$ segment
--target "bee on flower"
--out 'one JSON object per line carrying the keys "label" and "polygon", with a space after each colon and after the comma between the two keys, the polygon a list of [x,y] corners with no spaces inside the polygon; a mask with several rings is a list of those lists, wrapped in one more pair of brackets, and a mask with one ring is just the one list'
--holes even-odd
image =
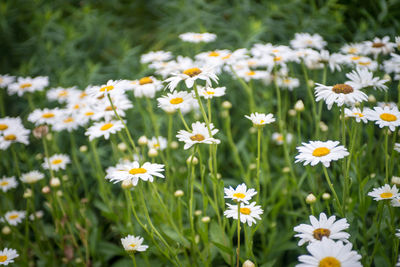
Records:
{"label": "bee on flower", "polygon": [[344,146],[338,146],[339,142],[337,141],[329,141],[331,140],[325,142],[321,141],[311,141],[308,143],[302,143],[302,146],[297,147],[299,154],[294,158],[296,159],[295,163],[304,162],[303,165],[309,165],[314,166],[318,164],[318,163],[322,163],[325,167],[329,167],[331,161],[335,161],[344,158],[350,154]]}
{"label": "bee on flower", "polygon": [[193,123],[192,124],[192,130],[191,132],[184,130],[180,130],[176,136],[178,140],[185,143],[184,148],[185,150],[190,148],[191,147],[195,144],[201,143],[208,144],[219,144],[221,140],[213,138],[213,134],[214,135],[219,131],[218,129],[214,129],[214,126],[211,122],[209,126],[210,127],[211,135],[210,134],[208,128],[204,122],[198,122],[200,121]]}

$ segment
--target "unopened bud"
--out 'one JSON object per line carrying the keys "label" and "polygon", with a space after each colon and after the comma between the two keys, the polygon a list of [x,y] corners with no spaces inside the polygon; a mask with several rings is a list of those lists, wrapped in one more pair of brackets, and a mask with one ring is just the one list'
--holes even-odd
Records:
{"label": "unopened bud", "polygon": [[28,198],[32,197],[32,190],[29,188],[27,188],[24,193],[23,196],[23,198]]}
{"label": "unopened bud", "polygon": [[33,131],[34,138],[35,137],[37,138],[40,139],[47,135],[48,131],[48,126],[46,125],[43,125],[36,127]]}
{"label": "unopened bud", "polygon": [[49,141],[51,141],[53,137],[51,133],[49,133],[46,135],[46,139]]}
{"label": "unopened bud", "polygon": [[255,267],[255,265],[252,261],[248,260],[247,260],[243,263],[242,267]]}
{"label": "unopened bud", "polygon": [[290,168],[286,166],[286,168],[285,166],[282,170],[283,173],[289,173],[290,172]]}
{"label": "unopened bud", "polygon": [[124,179],[121,185],[122,188],[125,189],[129,189],[133,186],[131,180],[132,179],[126,179],[125,181]]}
{"label": "unopened bud", "polygon": [[182,197],[184,195],[184,191],[180,190],[176,190],[178,191],[175,191],[174,196],[177,197]]}
{"label": "unopened bud", "polygon": [[327,132],[329,128],[328,127],[322,120],[319,124],[319,126],[322,132]]}
{"label": "unopened bud", "polygon": [[63,192],[60,190],[59,189],[56,193],[58,197],[59,195],[59,197],[63,196]]}
{"label": "unopened bud", "polygon": [[376,101],[376,100],[375,96],[371,94],[371,95],[368,96],[368,101],[372,103],[375,103]]}
{"label": "unopened bud", "polygon": [[201,221],[204,223],[209,223],[210,221],[210,217],[209,216],[206,216],[202,217]]}
{"label": "unopened bud", "polygon": [[152,148],[150,150],[149,148],[148,155],[149,157],[154,158],[152,157],[157,157],[158,155],[158,151],[156,149]]}
{"label": "unopened bud", "polygon": [[118,147],[119,150],[124,151],[128,148],[127,147],[126,144],[122,142],[123,143],[119,143],[117,147]]}
{"label": "unopened bud", "polygon": [[386,73],[383,77],[383,79],[388,80],[386,81],[391,81],[392,80],[390,75]]}
{"label": "unopened bud", "polygon": [[146,136],[141,136],[138,140],[138,142],[140,146],[144,146],[148,144],[148,140]]}
{"label": "unopened bud", "polygon": [[294,108],[295,110],[299,112],[305,111],[304,110],[304,104],[302,100],[299,100],[295,103]]}
{"label": "unopened bud", "polygon": [[187,164],[190,164],[197,165],[199,161],[198,161],[197,157],[191,155],[191,156],[188,157],[186,161]]}
{"label": "unopened bud", "polygon": [[179,147],[179,143],[176,141],[172,141],[170,145],[170,148],[173,149],[177,149]]}
{"label": "unopened bud", "polygon": [[371,173],[370,176],[371,178],[375,178],[376,176],[376,174],[375,173]]}
{"label": "unopened bud", "polygon": [[40,153],[39,153],[35,155],[35,159],[38,160],[39,160],[43,159],[43,155]]}
{"label": "unopened bud", "polygon": [[88,148],[86,145],[81,145],[83,146],[80,146],[79,150],[81,151],[79,152],[85,153],[83,152],[87,152]]}
{"label": "unopened bud", "polygon": [[50,186],[53,187],[59,187],[60,185],[60,179],[56,177],[55,178],[51,178],[50,182]]}
{"label": "unopened bud", "polygon": [[400,184],[400,177],[394,176],[393,176],[391,180],[392,184],[394,184],[399,186]]}
{"label": "unopened bud", "polygon": [[47,194],[51,192],[49,191],[51,191],[49,186],[46,186],[42,188],[42,192],[43,194]]}
{"label": "unopened bud", "polygon": [[2,234],[7,235],[11,233],[11,228],[8,226],[4,226],[2,229]]}
{"label": "unopened bud", "polygon": [[231,102],[227,101],[223,101],[225,102],[222,102],[222,106],[224,109],[228,109],[232,108],[232,106]]}
{"label": "unopened bud", "polygon": [[307,82],[309,87],[312,88],[314,88],[315,84],[313,80],[308,80]]}
{"label": "unopened bud", "polygon": [[296,116],[297,112],[295,109],[289,109],[288,112],[289,116],[293,116],[292,117]]}
{"label": "unopened bud", "polygon": [[314,194],[310,193],[306,198],[306,202],[307,204],[311,204],[315,203],[317,199],[316,198]]}
{"label": "unopened bud", "polygon": [[325,200],[329,200],[331,197],[332,196],[328,193],[323,193],[322,195],[322,199]]}
{"label": "unopened bud", "polygon": [[200,210],[196,210],[194,213],[195,216],[200,216],[202,213],[202,211]]}

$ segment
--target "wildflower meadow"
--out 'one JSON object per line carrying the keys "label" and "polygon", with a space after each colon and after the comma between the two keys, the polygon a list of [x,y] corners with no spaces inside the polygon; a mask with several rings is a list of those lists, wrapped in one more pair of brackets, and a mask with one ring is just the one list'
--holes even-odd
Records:
{"label": "wildflower meadow", "polygon": [[[371,3],[328,1],[232,1],[123,1],[89,1],[7,1],[0,4],[1,47],[0,76],[0,265],[21,266],[244,266],[352,267],[361,266],[400,266],[399,250],[400,234],[400,36],[396,1],[378,1]],[[348,11],[356,15],[347,21]]]}

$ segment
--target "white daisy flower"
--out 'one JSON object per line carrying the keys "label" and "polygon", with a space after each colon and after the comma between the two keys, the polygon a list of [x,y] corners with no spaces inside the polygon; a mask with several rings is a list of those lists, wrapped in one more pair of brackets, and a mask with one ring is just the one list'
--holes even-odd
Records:
{"label": "white daisy flower", "polygon": [[332,240],[327,238],[323,238],[322,241],[312,242],[307,247],[308,252],[312,255],[301,255],[298,259],[301,263],[296,265],[296,267],[341,267],[362,267],[362,264],[360,262],[361,257],[356,251],[352,251],[352,244],[348,243],[344,245],[342,241],[338,241],[336,242]]}
{"label": "white daisy flower", "polygon": [[[67,167],[65,166],[71,162],[69,156],[65,154],[56,154],[48,158],[44,158],[44,162],[41,166],[45,169],[49,169],[49,168],[51,165],[51,167],[53,171],[57,171],[61,169],[63,170]],[[50,164],[50,166],[49,167],[49,162]]]}
{"label": "white daisy flower", "polygon": [[118,164],[114,169],[110,169],[108,173],[105,178],[110,180],[110,181],[115,183],[124,181],[125,180],[130,180],[133,186],[136,186],[140,178],[144,181],[148,181],[153,182],[153,176],[164,178],[163,174],[160,173],[164,171],[164,164],[158,164],[147,162],[141,166],[137,160],[133,162]]}
{"label": "white daisy flower", "polygon": [[248,119],[251,120],[255,128],[256,127],[262,127],[266,125],[267,124],[273,123],[275,120],[272,113],[267,114],[255,112],[256,113],[251,113],[250,116],[246,115],[244,116]]}
{"label": "white daisy flower", "polygon": [[0,188],[3,192],[7,192],[9,190],[18,186],[18,183],[15,177],[7,177],[3,176],[0,180]]}
{"label": "white daisy flower", "polygon": [[392,188],[391,188],[389,184],[385,184],[384,186],[378,188],[374,188],[373,191],[369,192],[368,195],[374,198],[374,200],[378,201],[383,200],[392,199],[400,197],[400,195],[398,191],[398,188],[394,184]]}
{"label": "white daisy flower", "polygon": [[346,77],[351,81],[347,81],[346,83],[355,89],[360,89],[368,87],[372,87],[375,89],[382,90],[380,91],[385,91],[389,88],[384,84],[389,81],[385,79],[380,80],[379,77],[373,77],[373,73],[369,71],[369,70],[365,68],[361,68],[357,67],[357,69],[352,71],[352,72],[346,74]]}
{"label": "white daisy flower", "polygon": [[79,94],[79,92],[82,92],[75,87],[66,88],[58,87],[57,88],[53,88],[48,91],[47,92],[46,94],[48,99],[51,101],[57,101],[60,103],[65,103],[70,98],[72,94]]}
{"label": "white daisy flower", "polygon": [[295,157],[296,159],[295,163],[302,162],[306,165],[311,164],[309,165],[314,166],[321,162],[325,167],[329,167],[331,161],[335,161],[349,155],[349,153],[344,146],[338,146],[339,142],[337,141],[329,141],[322,142],[324,141],[311,141],[308,143],[302,143],[302,146],[297,147],[299,154]]}
{"label": "white daisy flower", "polygon": [[3,250],[0,250],[0,265],[7,265],[10,263],[14,263],[14,259],[18,257],[19,255],[15,249],[4,248]]}
{"label": "white daisy flower", "polygon": [[277,77],[277,83],[280,88],[288,89],[289,91],[293,91],[293,89],[299,87],[300,84],[299,79],[295,78],[287,77]]}
{"label": "white daisy flower", "polygon": [[400,153],[400,143],[395,143],[394,148],[394,150]]}
{"label": "white daisy flower", "polygon": [[195,43],[205,42],[206,43],[211,42],[215,40],[217,36],[215,34],[211,33],[200,33],[189,32],[181,34],[180,33],[179,38],[182,40],[186,42]]}
{"label": "white daisy flower", "polygon": [[369,110],[367,109],[369,108],[364,108],[364,112],[359,108],[355,107],[354,107],[351,109],[346,108],[344,109],[345,115],[345,117],[351,117],[355,118],[356,122],[358,122],[358,124],[361,120],[363,123],[367,123],[368,121],[366,114],[365,116],[365,111]]}
{"label": "white daisy flower", "polygon": [[141,56],[140,62],[143,64],[144,64],[155,62],[169,61],[172,57],[172,53],[168,51],[152,51],[142,55]]}
{"label": "white daisy flower", "polygon": [[390,42],[390,36],[386,36],[382,38],[383,39],[376,37],[372,40],[374,41],[368,41],[364,42],[366,55],[367,54],[373,54],[375,58],[380,54],[388,54],[392,52],[396,46],[395,43]]}
{"label": "white daisy flower", "polygon": [[153,148],[154,149],[163,151],[163,150],[167,148],[167,139],[165,137],[159,136],[157,137],[153,137],[150,139],[149,139],[147,144],[149,149]]}
{"label": "white daisy flower", "polygon": [[390,109],[398,109],[397,107],[397,103],[393,102],[378,102],[375,104],[379,107],[383,108],[388,107]]}
{"label": "white daisy flower", "polygon": [[296,49],[309,48],[314,48],[319,50],[323,49],[326,44],[326,43],[323,39],[319,34],[314,34],[312,35],[308,33],[296,33],[294,39],[290,41],[290,45],[294,48]]}
{"label": "white daisy flower", "polygon": [[270,72],[261,70],[253,70],[249,69],[245,68],[247,69],[236,70],[236,72],[237,76],[248,82],[251,80],[264,80],[268,81],[271,80],[271,76]]}
{"label": "white daisy flower", "polygon": [[226,87],[218,87],[214,88],[210,87],[201,87],[199,86],[198,88],[200,96],[206,99],[211,99],[215,97],[220,97],[224,95],[225,95]]}
{"label": "white daisy flower", "polygon": [[27,173],[22,174],[21,178],[20,179],[22,182],[30,184],[33,184],[40,180],[42,180],[44,178],[44,174],[36,170],[34,170]]}
{"label": "white daisy flower", "polygon": [[400,207],[400,196],[398,197],[396,197],[391,200],[391,206],[396,207]]}
{"label": "white daisy flower", "polygon": [[[278,145],[282,145],[284,142],[283,138],[284,138],[283,134],[276,132],[275,131],[272,135],[272,140]],[[287,133],[286,136],[286,140],[287,144],[289,144],[291,143],[293,139],[293,135],[291,133]]]}
{"label": "white daisy flower", "polygon": [[56,121],[53,125],[53,130],[58,132],[59,131],[68,130],[66,131],[70,132],[85,124],[87,121],[81,114],[77,113],[71,113],[67,110],[60,110],[61,114],[58,121]]}
{"label": "white daisy flower", "polygon": [[212,137],[214,135],[219,131],[218,129],[214,129],[214,126],[211,122],[210,125],[211,136],[210,135],[207,127],[205,123],[203,122],[194,122],[196,123],[192,123],[192,132],[189,132],[185,130],[180,130],[176,136],[177,137],[179,141],[181,141],[185,143],[184,148],[185,150],[190,148],[191,147],[195,144],[199,143],[212,144],[219,144],[220,140]]}
{"label": "white daisy flower", "polygon": [[347,54],[351,54],[358,55],[363,54],[364,50],[364,45],[360,43],[349,43],[351,44],[346,44],[341,47],[340,51],[343,53]]}
{"label": "white daisy flower", "polygon": [[143,237],[138,236],[136,237],[132,235],[129,235],[124,238],[121,238],[121,241],[125,251],[130,252],[134,252],[138,251],[141,252],[147,250],[148,246],[146,245],[142,245],[143,241]]}
{"label": "white daisy flower", "polygon": [[15,226],[22,222],[22,221],[25,217],[26,216],[26,212],[24,211],[20,211],[12,210],[14,211],[9,211],[5,213],[4,218],[7,222],[9,224],[13,226]]}
{"label": "white daisy flower", "polygon": [[320,213],[319,220],[315,217],[311,215],[309,218],[312,225],[305,224],[301,224],[295,227],[294,226],[294,231],[299,233],[294,236],[300,238],[297,246],[301,246],[307,242],[321,241],[323,237],[331,239],[340,240],[346,242],[350,242],[347,240],[351,235],[342,230],[348,229],[350,225],[347,222],[346,217],[336,221],[336,217],[332,216],[328,218],[325,213]]}
{"label": "white daisy flower", "polygon": [[[240,205],[240,221],[243,223],[247,223],[251,227],[253,223],[256,224],[256,219],[261,220],[261,219],[260,215],[263,214],[263,211],[259,205],[256,206],[256,202],[252,202],[251,204],[247,205]],[[232,205],[228,203],[227,202],[228,209],[224,211],[224,215],[228,218],[232,218],[236,220],[238,219],[238,205]]]}
{"label": "white daisy flower", "polygon": [[158,103],[158,107],[162,108],[164,110],[168,110],[173,111],[190,107],[195,100],[192,94],[185,91],[174,91],[171,93],[167,93],[167,95],[157,98]]}
{"label": "white daisy flower", "polygon": [[195,67],[184,70],[182,73],[175,72],[171,74],[174,75],[164,81],[168,83],[167,88],[172,92],[176,87],[179,83],[180,81],[184,81],[187,88],[192,88],[194,84],[194,82],[198,79],[203,80],[206,82],[206,86],[211,87],[212,85],[212,81],[213,81],[218,84],[218,78],[215,74],[211,67]]}
{"label": "white daisy flower", "polygon": [[374,107],[374,109],[367,110],[365,113],[368,119],[368,120],[373,121],[381,128],[388,126],[391,131],[395,131],[395,127],[398,127],[400,124],[400,113],[397,107],[393,108],[385,107],[384,108],[378,107]]}
{"label": "white daisy flower", "polygon": [[8,86],[10,84],[14,82],[15,78],[15,76],[11,76],[7,74],[3,75],[0,75],[0,88],[4,88]]}
{"label": "white daisy flower", "polygon": [[30,144],[29,143],[29,138],[30,130],[24,128],[21,123],[21,125],[16,125],[7,129],[3,131],[2,130],[2,135],[0,135],[0,149],[2,150],[6,150],[11,144],[16,143],[22,143],[26,145]]}
{"label": "white daisy flower", "polygon": [[21,119],[22,118],[16,117],[3,117],[5,118],[0,118],[0,134],[1,134],[6,130],[12,128],[23,127],[23,125]]}
{"label": "white daisy flower", "polygon": [[108,80],[107,83],[100,86],[90,86],[84,90],[88,93],[87,94],[93,97],[101,99],[101,98],[105,97],[109,94],[110,96],[114,96],[123,94],[127,88],[128,85],[127,85],[126,81],[122,80]]}
{"label": "white daisy flower", "polygon": [[345,104],[349,105],[353,105],[357,102],[367,101],[368,97],[364,92],[358,90],[347,84],[337,84],[333,86],[328,86],[316,83],[317,87],[315,89],[315,94],[317,102],[324,100],[329,110],[330,110],[335,102],[339,107]]}
{"label": "white daisy flower", "polygon": [[18,77],[16,82],[8,85],[8,91],[9,95],[16,94],[21,97],[24,93],[29,92],[42,91],[49,84],[49,80],[48,77],[39,76],[34,78],[28,77]]}
{"label": "white daisy flower", "polygon": [[94,139],[103,136],[107,141],[109,138],[110,134],[114,134],[119,131],[124,127],[121,121],[109,121],[107,122],[96,122],[90,127],[86,130],[85,135],[89,136],[89,140],[91,141]]}
{"label": "white daisy flower", "polygon": [[133,107],[132,102],[123,94],[119,94],[121,95],[116,95],[111,97],[112,102],[114,107],[114,109],[113,108],[108,98],[97,99],[90,107],[94,113],[91,117],[94,121],[95,120],[103,119],[107,121],[111,120],[116,116],[114,110],[116,110],[117,114],[121,117],[125,117],[126,113],[125,111]]}
{"label": "white daisy flower", "polygon": [[57,122],[60,116],[60,112],[59,108],[50,109],[47,108],[43,109],[37,109],[30,113],[27,120],[37,125],[45,124],[52,125]]}
{"label": "white daisy flower", "polygon": [[153,98],[155,97],[156,92],[161,90],[163,86],[161,81],[157,80],[155,77],[151,76],[146,76],[148,77],[142,77],[142,78],[138,80],[136,84],[131,84],[130,88],[132,88],[134,92],[134,96],[138,98],[144,97]]}
{"label": "white daisy flower", "polygon": [[233,200],[236,202],[241,202],[247,204],[248,204],[250,199],[255,195],[257,194],[256,190],[252,188],[251,189],[247,189],[247,187],[245,183],[238,185],[235,189],[230,186],[229,188],[224,188],[225,195],[224,198],[228,198]]}

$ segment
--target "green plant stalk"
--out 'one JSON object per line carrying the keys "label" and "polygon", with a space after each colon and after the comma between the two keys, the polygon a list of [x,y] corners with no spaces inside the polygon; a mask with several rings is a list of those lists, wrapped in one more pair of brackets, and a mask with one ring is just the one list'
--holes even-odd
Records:
{"label": "green plant stalk", "polygon": [[73,161],[76,166],[78,171],[78,175],[82,182],[84,189],[85,195],[88,195],[87,181],[86,180],[79,160],[78,160],[76,148],[76,143],[74,134],[71,132],[69,132],[71,143],[71,152]]}
{"label": "green plant stalk", "polygon": [[135,258],[134,253],[130,253],[130,256],[132,260],[133,264],[134,267],[138,267],[137,266]]}
{"label": "green plant stalk", "polygon": [[240,261],[240,227],[241,229],[240,224],[240,200],[238,203],[238,211],[237,228],[237,247],[236,251],[237,257],[237,267],[239,267]]}
{"label": "green plant stalk", "polygon": [[257,132],[257,152],[256,171],[256,183],[257,193],[256,202],[260,201],[259,200],[260,192],[260,181],[261,177],[260,168],[261,148],[261,142],[262,128],[260,127],[258,127]]}
{"label": "green plant stalk", "polygon": [[324,165],[323,168],[324,172],[326,179],[326,180],[333,194],[336,201],[337,205],[339,209],[339,212],[342,217],[344,217],[344,214],[343,209],[340,203],[339,199],[331,181],[328,174],[327,169]]}
{"label": "green plant stalk", "polygon": [[388,130],[384,133],[385,135],[385,183],[388,184],[389,182],[389,163],[388,146],[388,131],[390,130]]}
{"label": "green plant stalk", "polygon": [[377,233],[375,239],[373,250],[370,259],[371,259],[369,264],[367,265],[370,266],[371,266],[373,262],[374,258],[378,245],[379,244],[380,244],[379,240],[380,230],[383,214],[384,203],[381,203],[384,201],[380,201],[378,204],[378,209],[377,213],[378,217],[377,229]]}
{"label": "green plant stalk", "polygon": [[311,103],[312,105],[312,113],[314,118],[316,118],[316,123],[315,127],[316,131],[316,136],[319,136],[319,125],[317,124],[318,118],[316,111],[316,105],[313,94],[311,90],[311,88],[308,83],[309,79],[307,69],[303,61],[302,60],[301,64],[303,72],[304,78],[305,76],[305,81],[308,95]]}
{"label": "green plant stalk", "polygon": [[185,128],[188,132],[192,132],[192,131],[188,126],[180,109],[178,109],[178,112],[182,122],[183,122]]}

